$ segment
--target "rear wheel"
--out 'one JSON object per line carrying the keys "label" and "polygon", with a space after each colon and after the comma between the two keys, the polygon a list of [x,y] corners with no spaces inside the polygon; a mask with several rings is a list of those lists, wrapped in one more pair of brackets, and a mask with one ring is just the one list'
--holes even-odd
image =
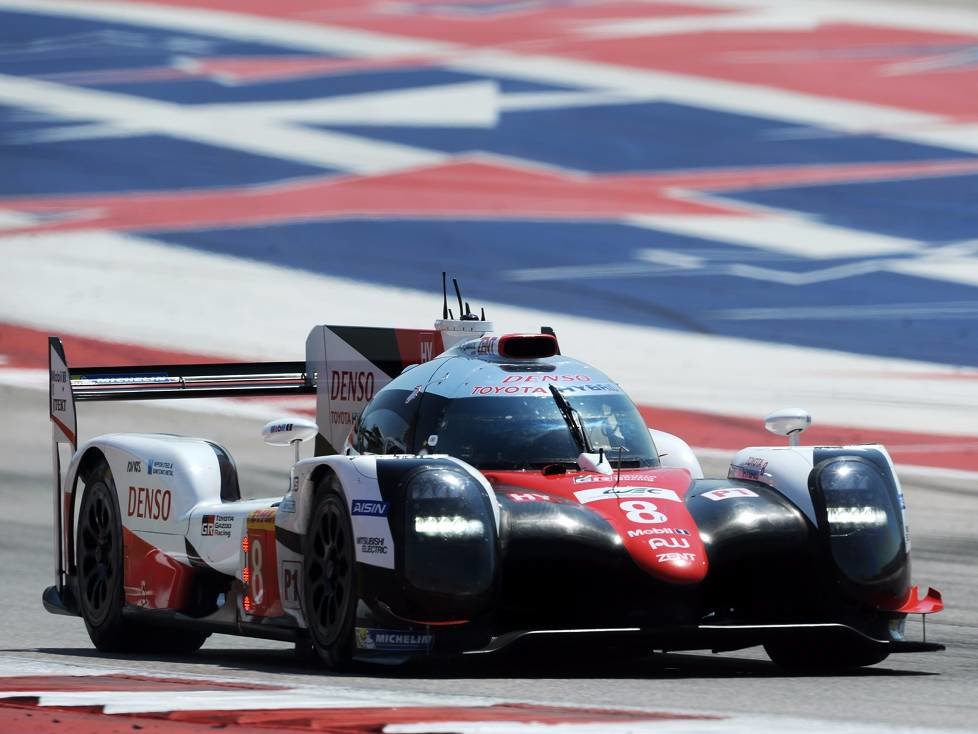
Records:
{"label": "rear wheel", "polygon": [[116,490],[110,468],[102,460],[84,476],[85,489],[78,518],[76,561],[81,613],[91,640],[97,649],[103,652],[161,652],[179,654],[195,652],[203,643],[208,634],[191,631],[145,627],[123,617],[124,595],[124,554],[121,523]]}
{"label": "rear wheel", "polygon": [[331,669],[347,668],[352,661],[356,599],[355,559],[352,528],[345,503],[338,494],[335,485],[329,485],[318,493],[304,540],[303,592],[302,605],[312,644],[319,656]]}
{"label": "rear wheel", "polygon": [[773,663],[788,671],[800,673],[822,673],[846,670],[873,665],[886,659],[890,651],[874,646],[856,643],[843,646],[837,643],[814,644],[811,640],[793,642],[783,641],[768,643],[763,647]]}

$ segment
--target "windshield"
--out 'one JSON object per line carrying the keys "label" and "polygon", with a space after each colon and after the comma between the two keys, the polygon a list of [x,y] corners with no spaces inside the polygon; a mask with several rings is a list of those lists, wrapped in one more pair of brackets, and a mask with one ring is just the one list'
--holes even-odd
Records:
{"label": "windshield", "polygon": [[[510,396],[496,399],[472,398],[442,399],[444,403],[429,414],[432,419],[419,426],[419,438],[428,452],[450,454],[482,469],[514,469],[537,468],[550,464],[574,464],[580,452],[579,444],[553,396],[549,394],[536,396]],[[612,464],[617,464],[620,448],[623,467],[646,467],[658,465],[658,458],[646,425],[630,400],[622,393],[605,395],[564,396],[572,409],[579,413],[593,451],[603,448]]]}

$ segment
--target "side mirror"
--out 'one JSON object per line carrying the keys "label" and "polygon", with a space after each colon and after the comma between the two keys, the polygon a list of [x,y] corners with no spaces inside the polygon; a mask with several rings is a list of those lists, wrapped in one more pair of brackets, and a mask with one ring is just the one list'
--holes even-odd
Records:
{"label": "side mirror", "polygon": [[290,419],[280,419],[271,421],[264,425],[261,432],[263,440],[267,444],[275,446],[282,446],[295,445],[295,460],[299,461],[299,444],[314,437],[319,433],[318,425],[312,421],[300,418],[292,418]]}
{"label": "side mirror", "polygon": [[799,442],[799,435],[811,425],[812,421],[811,415],[803,409],[794,408],[792,409],[783,409],[773,412],[765,418],[765,429],[773,434],[788,436],[791,446],[797,446]]}

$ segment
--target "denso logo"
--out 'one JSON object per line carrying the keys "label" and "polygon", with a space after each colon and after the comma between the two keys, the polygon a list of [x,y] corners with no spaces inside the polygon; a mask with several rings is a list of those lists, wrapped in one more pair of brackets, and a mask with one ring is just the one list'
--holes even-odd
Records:
{"label": "denso logo", "polygon": [[172,501],[171,491],[167,489],[158,489],[129,486],[127,513],[129,517],[134,517],[142,519],[168,521],[171,513]]}
{"label": "denso logo", "polygon": [[352,371],[342,371],[332,370],[330,378],[330,399],[346,401],[369,401],[373,397],[375,390],[375,380],[373,372],[363,371],[356,372]]}

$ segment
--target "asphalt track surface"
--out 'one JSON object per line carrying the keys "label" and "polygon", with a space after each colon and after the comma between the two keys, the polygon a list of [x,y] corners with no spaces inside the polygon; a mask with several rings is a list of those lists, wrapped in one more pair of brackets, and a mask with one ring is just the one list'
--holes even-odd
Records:
{"label": "asphalt track surface", "polygon": [[[978,510],[978,488],[964,481],[904,476],[912,532],[915,581],[941,589],[949,608],[927,623],[928,639],[947,644],[945,653],[894,656],[863,672],[834,676],[802,677],[784,675],[758,649],[727,654],[659,654],[631,664],[612,659],[578,666],[525,658],[417,669],[377,669],[339,676],[297,660],[290,645],[214,634],[199,653],[191,657],[122,657],[99,654],[91,646],[81,620],[45,614],[40,603],[41,590],[51,583],[53,567],[49,435],[44,392],[0,387],[0,402],[4,407],[5,440],[0,443],[0,492],[4,510],[0,524],[0,604],[0,660],[36,661],[66,674],[76,665],[125,669],[136,673],[223,676],[263,683],[297,685],[335,681],[337,685],[410,694],[473,695],[536,703],[636,707],[699,713],[762,714],[911,727],[976,729],[978,710],[978,571],[974,562],[978,549],[972,522]],[[237,459],[244,494],[251,497],[280,495],[290,460],[289,452],[261,444],[258,419],[207,416],[152,405],[105,404],[82,411],[79,425],[84,437],[112,431],[162,430],[206,436],[227,444]],[[722,472],[725,466],[719,458],[705,461],[707,474]],[[919,622],[907,624],[911,638],[920,635]]]}

